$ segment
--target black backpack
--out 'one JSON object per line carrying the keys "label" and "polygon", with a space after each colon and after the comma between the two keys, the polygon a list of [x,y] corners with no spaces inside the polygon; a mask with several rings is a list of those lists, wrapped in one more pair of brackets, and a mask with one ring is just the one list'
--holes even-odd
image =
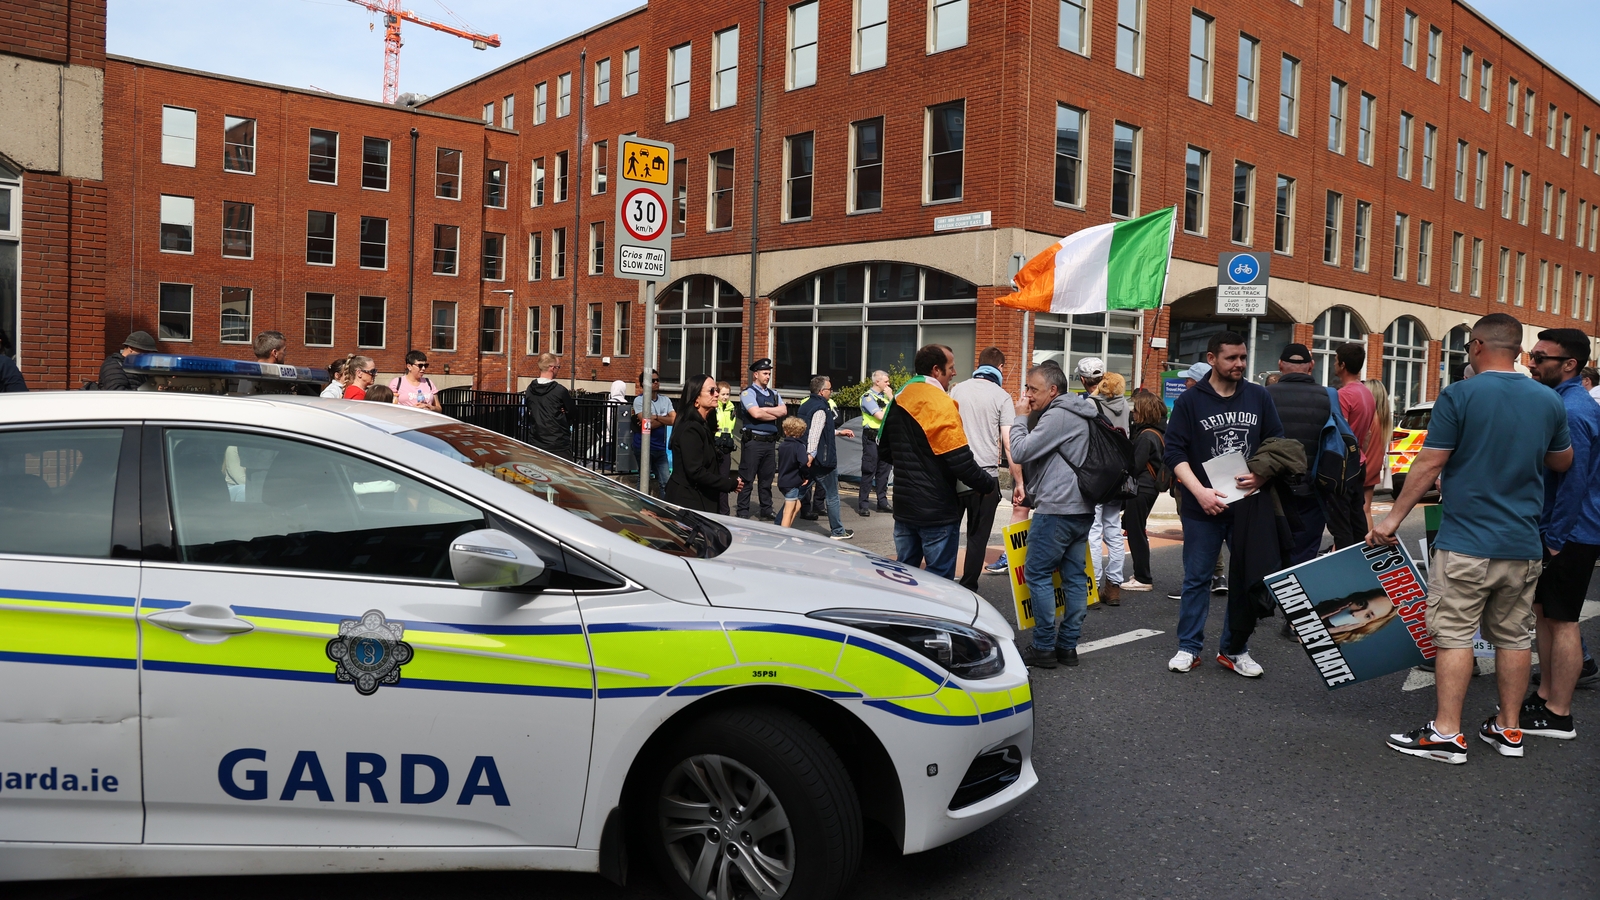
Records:
{"label": "black backpack", "polygon": [[1063,448],[1062,457],[1074,471],[1081,494],[1087,502],[1094,505],[1134,497],[1138,491],[1134,468],[1134,446],[1121,428],[1114,425],[1102,411],[1093,419],[1088,421],[1088,432],[1082,466],[1071,463]]}
{"label": "black backpack", "polygon": [[1320,434],[1317,457],[1311,461],[1310,476],[1318,491],[1328,497],[1342,497],[1361,494],[1365,477],[1359,442],[1343,416],[1336,389],[1329,387],[1328,391],[1331,405],[1330,415]]}
{"label": "black backpack", "polygon": [[1146,466],[1146,471],[1151,475],[1157,493],[1165,492],[1171,489],[1174,483],[1172,470],[1164,461],[1164,433],[1157,428],[1147,428],[1139,434],[1141,438],[1147,434],[1152,435],[1158,449]]}

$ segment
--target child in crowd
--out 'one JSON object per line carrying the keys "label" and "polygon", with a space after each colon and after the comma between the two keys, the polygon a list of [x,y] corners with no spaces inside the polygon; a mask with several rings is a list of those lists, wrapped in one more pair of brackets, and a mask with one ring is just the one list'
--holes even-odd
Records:
{"label": "child in crowd", "polygon": [[392,389],[386,385],[372,385],[366,389],[364,400],[391,404],[395,402],[395,395]]}
{"label": "child in crowd", "polygon": [[784,419],[781,426],[784,438],[778,449],[777,486],[784,499],[780,524],[784,527],[790,527],[801,509],[801,499],[810,482],[807,469],[806,423],[799,418],[791,416]]}

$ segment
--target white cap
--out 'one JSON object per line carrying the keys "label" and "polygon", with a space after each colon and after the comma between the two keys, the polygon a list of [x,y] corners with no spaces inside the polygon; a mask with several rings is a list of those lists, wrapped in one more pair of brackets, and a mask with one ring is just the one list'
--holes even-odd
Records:
{"label": "white cap", "polygon": [[1076,371],[1079,378],[1102,378],[1105,374],[1106,369],[1104,361],[1097,357],[1087,357],[1080,360],[1077,365]]}

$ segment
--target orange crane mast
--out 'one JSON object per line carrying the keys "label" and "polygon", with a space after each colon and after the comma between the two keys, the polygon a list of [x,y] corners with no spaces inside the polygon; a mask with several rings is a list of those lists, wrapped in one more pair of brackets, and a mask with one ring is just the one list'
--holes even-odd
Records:
{"label": "orange crane mast", "polygon": [[354,3],[384,16],[385,32],[385,61],[383,91],[383,102],[390,104],[396,103],[399,91],[399,66],[401,41],[401,21],[408,21],[472,41],[474,48],[480,50],[501,45],[498,35],[482,35],[426,19],[400,7],[401,0],[349,0]]}

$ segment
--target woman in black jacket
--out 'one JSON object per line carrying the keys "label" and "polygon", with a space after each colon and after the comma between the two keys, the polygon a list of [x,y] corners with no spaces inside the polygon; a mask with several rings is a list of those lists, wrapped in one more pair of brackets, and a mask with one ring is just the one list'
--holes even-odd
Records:
{"label": "woman in black jacket", "polygon": [[680,401],[678,418],[673,428],[669,446],[672,455],[673,469],[665,488],[665,498],[670,502],[702,512],[717,513],[719,494],[742,489],[741,479],[721,473],[712,427],[706,417],[713,414],[718,402],[718,385],[709,375],[699,374],[687,379]]}
{"label": "woman in black jacket", "polygon": [[1123,591],[1150,591],[1153,583],[1150,565],[1150,547],[1146,532],[1147,519],[1159,492],[1153,471],[1163,471],[1164,441],[1166,408],[1160,398],[1148,391],[1139,391],[1133,397],[1131,436],[1135,454],[1134,470],[1137,474],[1137,495],[1124,505],[1122,523],[1127,535],[1128,547],[1133,560],[1133,577],[1121,586]]}

